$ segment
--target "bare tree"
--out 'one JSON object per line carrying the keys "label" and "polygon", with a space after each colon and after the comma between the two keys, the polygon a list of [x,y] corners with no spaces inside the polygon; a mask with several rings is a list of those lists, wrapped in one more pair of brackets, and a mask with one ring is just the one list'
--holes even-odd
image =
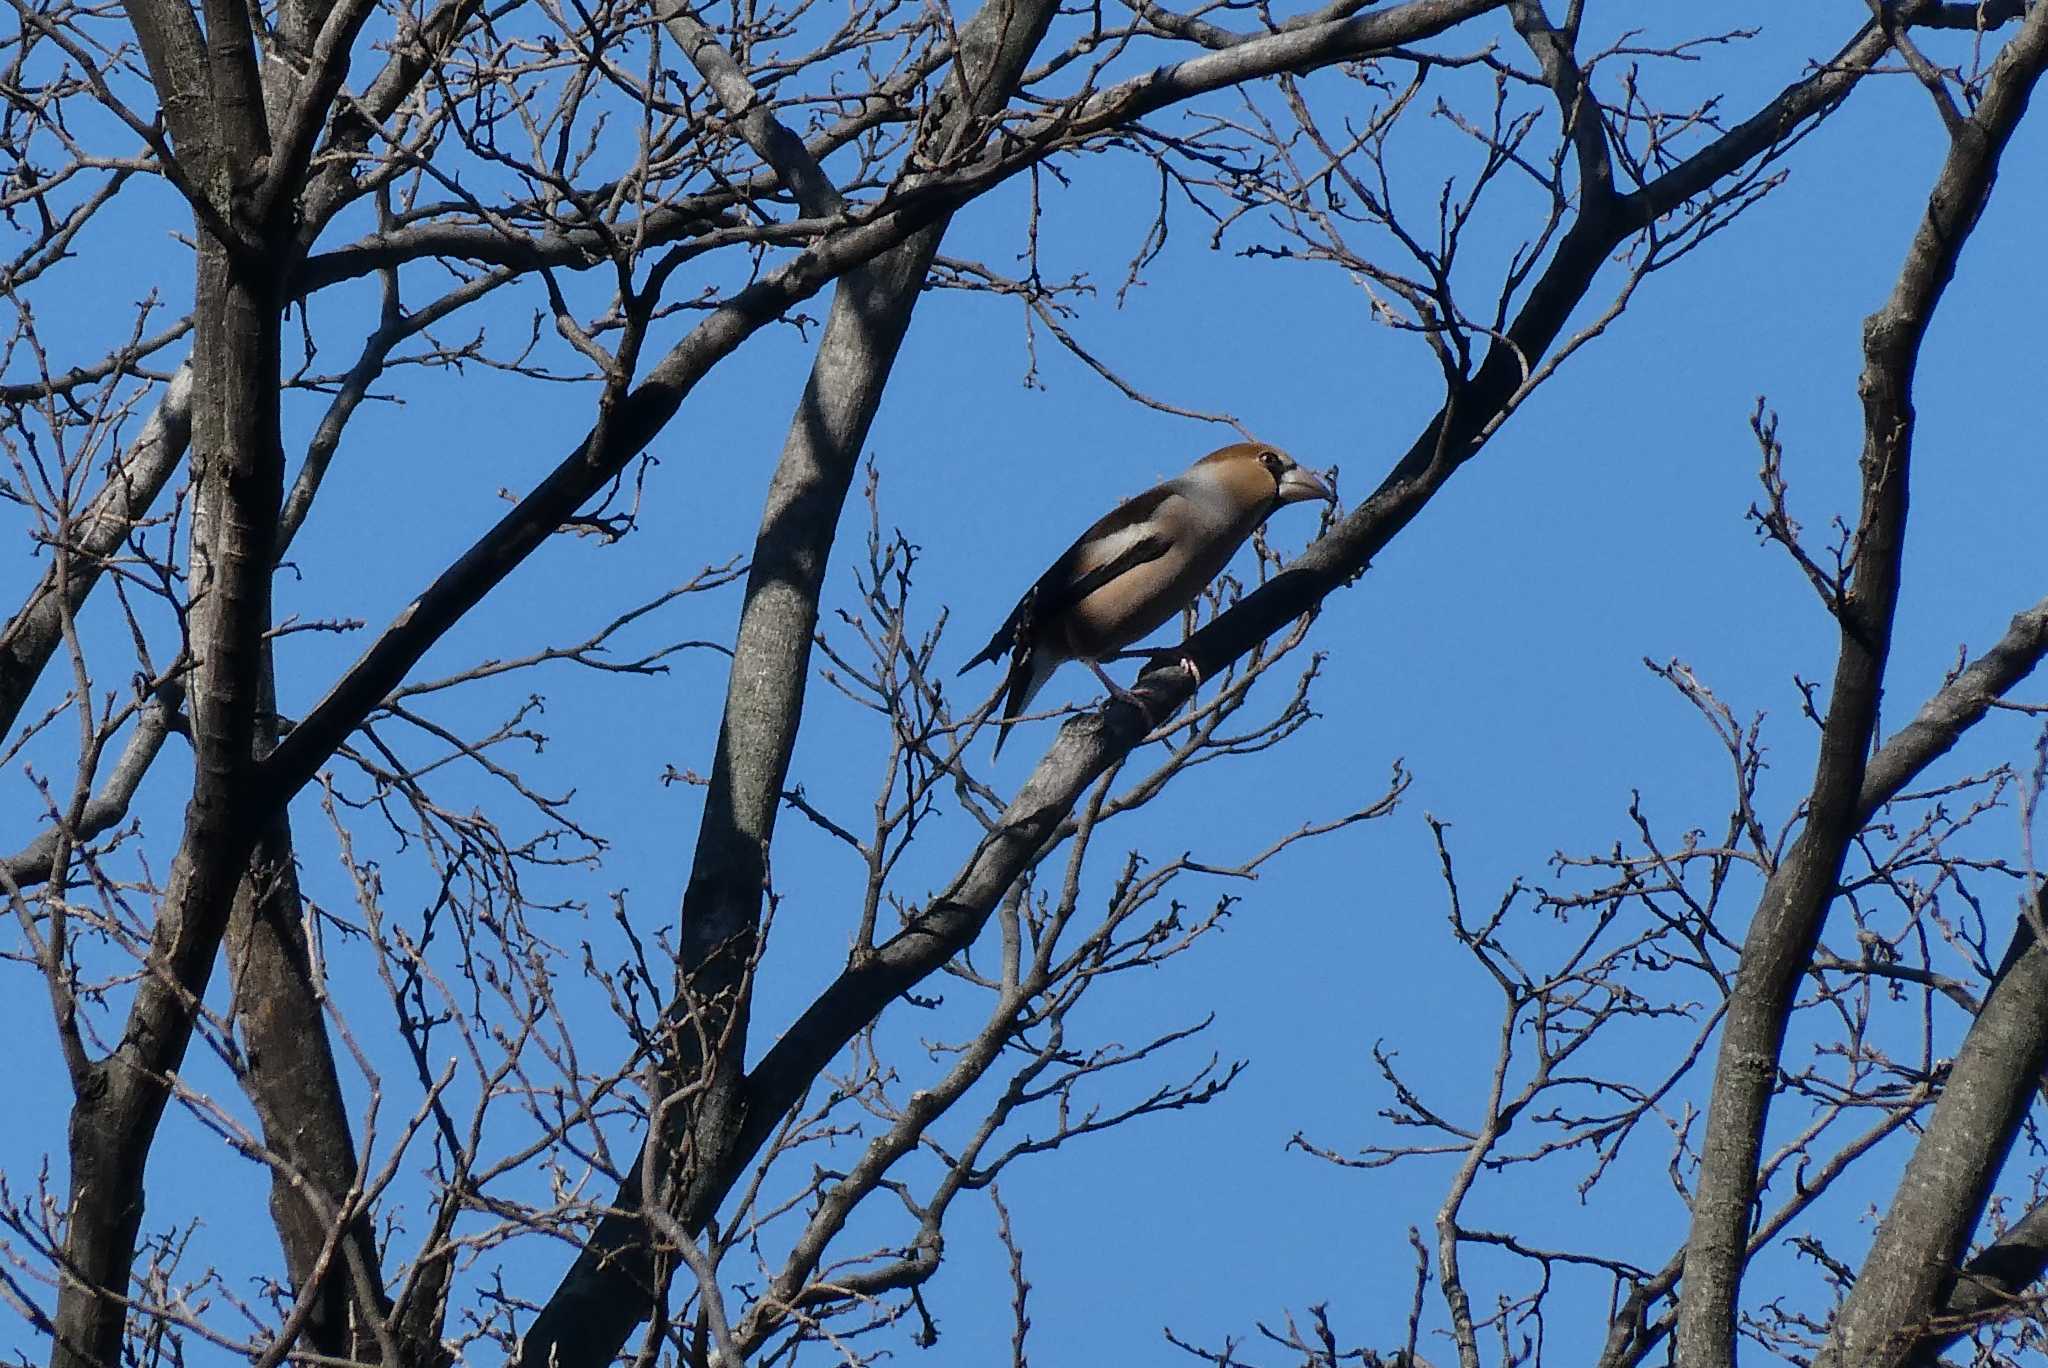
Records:
{"label": "bare tree", "polygon": [[[1314,618],[1642,288],[1775,191],[1806,134],[1879,76],[1924,84],[1950,147],[1891,297],[1866,328],[1861,510],[1827,547],[1796,522],[1773,418],[1759,407],[1760,533],[1789,553],[1841,628],[1810,794],[1774,819],[1761,811],[1759,733],[1681,664],[1658,667],[1727,748],[1735,789],[1723,836],[1671,841],[1638,809],[1630,839],[1471,914],[1439,827],[1452,934],[1501,989],[1499,1052],[1490,1076],[1423,1084],[1381,1054],[1397,1140],[1301,1145],[1345,1164],[1456,1163],[1398,1349],[1347,1348],[1320,1306],[1242,1345],[1174,1341],[1208,1362],[1417,1360],[1445,1342],[1464,1366],[1541,1356],[1554,1283],[1594,1278],[1608,1291],[1603,1363],[1731,1364],[1742,1336],[1800,1362],[1912,1362],[1969,1334],[1988,1361],[2040,1339],[2030,1288],[2048,1261],[2042,1207],[1984,1229],[2048,1056],[2041,889],[2026,851],[1983,852],[1964,834],[1999,803],[2038,801],[2043,761],[1931,781],[1926,772],[2048,652],[2048,604],[2034,606],[1888,739],[1877,714],[1901,583],[1917,351],[2048,58],[2048,6],[1883,2],[1755,108],[1660,93],[1676,68],[1746,60],[1743,31],[1590,41],[1581,0],[1338,0],[1286,16],[1253,4],[1079,6],[992,0],[970,16],[897,4],[326,3],[16,0],[4,79],[7,494],[39,572],[0,638],[0,711],[24,827],[0,874],[11,905],[10,980],[48,997],[50,1054],[72,1101],[56,1163],[0,1180],[0,1297],[54,1365],[177,1360],[204,1347],[262,1363],[869,1361],[937,1333],[923,1299],[960,1199],[988,1196],[1010,1281],[1014,1360],[1026,1361],[1030,1281],[999,1190],[1012,1163],[1220,1096],[1238,1066],[1190,1051],[1202,1014],[1134,1043],[1099,1039],[1083,1007],[1204,942],[1236,900],[1210,889],[1400,804],[1404,768],[1358,806],[1216,856],[1117,849],[1132,816],[1211,762],[1251,771],[1314,718]],[[1083,342],[1087,286],[1039,271],[1040,183],[1088,157],[1159,186],[1158,216],[1116,271],[1143,280],[1177,226],[1253,257],[1338,271],[1437,364],[1442,403],[1372,491],[1291,558],[1258,541],[1254,575],[1219,582],[1190,616],[1189,671],[1147,668],[1138,695],[1071,718],[1014,795],[994,789],[969,748],[993,708],[948,690],[956,649],[874,473],[847,602],[827,574],[899,348],[929,288],[994,293],[1138,404],[1228,422],[1146,389]],[[343,669],[300,647],[365,626],[279,611],[305,574],[354,606],[349,564],[292,549],[351,478],[351,437],[380,402],[451,405],[472,373],[585,405],[586,432],[471,545],[436,547],[438,573]],[[672,588],[600,606],[588,636],[448,663],[513,570],[572,536],[614,542],[674,523],[643,458],[732,357],[832,290],[755,535],[710,548],[671,538]],[[565,938],[560,871],[601,868],[606,838],[528,757],[544,743],[537,681],[566,667],[658,690],[671,664],[703,650],[730,658],[709,772],[672,771],[703,803],[674,918],[619,897]],[[1589,1190],[1660,1144],[1693,1229],[1658,1267],[1466,1221],[1467,1197],[1510,1170]],[[148,1201],[169,1110],[269,1177],[277,1249],[193,1260],[191,1218]],[[844,851],[843,967],[787,1020],[756,1014],[756,983],[786,956],[776,823],[792,816]],[[80,273],[164,208],[191,284],[168,282],[81,363],[50,342]],[[791,773],[814,682],[870,721],[882,757],[858,822]],[[1898,1192],[1860,1268],[1807,1222],[1817,1197],[1849,1180]],[[1013,206],[1018,274],[944,250],[952,215],[976,201]],[[1744,1271],[1791,1239],[1821,1272],[1799,1296],[1745,1294]],[[729,637],[676,638],[679,608],[733,584],[742,595]],[[314,832],[339,855],[343,896],[318,897],[303,857]],[[1416,176],[1401,151],[1448,127],[1462,159]],[[1476,1245],[1512,1257],[1490,1305],[1463,1260]],[[1826,1037],[1821,1066],[1787,1060],[1793,1028]],[[1479,221],[1510,220],[1520,247],[1489,258]],[[1917,1136],[1902,1178],[1886,1177],[1880,1144]],[[181,829],[146,819],[149,791],[184,804]],[[1774,1107],[1796,1138],[1765,1151]]]}

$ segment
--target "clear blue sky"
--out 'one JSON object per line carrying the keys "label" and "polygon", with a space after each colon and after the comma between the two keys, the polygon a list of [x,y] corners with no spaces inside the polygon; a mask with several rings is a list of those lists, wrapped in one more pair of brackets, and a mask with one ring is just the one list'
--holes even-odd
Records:
{"label": "clear blue sky", "polygon": [[[1790,182],[1693,258],[1652,279],[1610,334],[1579,354],[1315,625],[1321,718],[1294,745],[1194,774],[1114,837],[1094,876],[1104,890],[1125,846],[1234,863],[1294,826],[1375,797],[1396,758],[1416,777],[1398,813],[1294,851],[1248,888],[1191,879],[1181,897],[1243,896],[1227,928],[1162,972],[1107,989],[1086,1020],[1100,1039],[1134,1042],[1214,1012],[1215,1026],[1168,1062],[1197,1065],[1211,1050],[1251,1065],[1223,1099],[1018,1164],[1004,1183],[1031,1277],[1034,1354],[1044,1364],[1180,1362],[1160,1326],[1206,1344],[1327,1300],[1342,1331],[1382,1349],[1398,1343],[1410,1290],[1406,1228],[1433,1220],[1448,1164],[1344,1172],[1285,1147],[1297,1130],[1337,1150],[1387,1135],[1368,1049],[1382,1040],[1454,1110],[1474,1108],[1495,1041],[1499,995],[1451,941],[1425,811],[1447,822],[1468,900],[1489,907],[1518,874],[1547,883],[1552,852],[1595,850],[1624,835],[1631,790],[1666,832],[1721,825],[1728,805],[1725,760],[1688,706],[1640,664],[1679,656],[1743,716],[1766,712],[1774,825],[1811,775],[1811,736],[1792,680],[1828,677],[1833,627],[1796,571],[1742,517],[1758,492],[1747,415],[1760,394],[1780,413],[1794,498],[1810,529],[1853,507],[1860,321],[1888,291],[1939,156],[1939,124],[1917,84],[1876,79],[1789,158]],[[871,442],[886,519],[923,548],[918,599],[955,614],[942,661],[964,661],[1046,560],[1099,512],[1229,438],[1227,432],[1137,409],[1041,338],[1042,389],[1027,389],[1020,312],[1011,301],[926,295]],[[1979,651],[2041,590],[2039,514],[2048,501],[2041,446],[2038,241],[2048,126],[2038,114],[2022,135],[1930,337],[1920,371],[1915,503],[1886,729],[1903,722],[1964,646]],[[1368,490],[1438,403],[1435,368],[1417,339],[1373,324],[1362,295],[1333,270],[1214,253],[1189,217],[1121,311],[1098,297],[1077,326],[1093,351],[1164,400],[1229,410],[1312,466],[1341,465],[1346,507]],[[474,367],[359,416],[296,559],[280,610],[384,623],[461,546],[567,450],[589,421],[588,389],[527,387]],[[646,529],[613,548],[558,538],[433,654],[422,675],[579,634],[700,567],[745,552],[808,350],[782,329],[748,343],[655,443]],[[621,889],[642,926],[672,920],[696,827],[697,791],[659,783],[664,766],[709,770],[723,661],[698,651],[656,681],[557,671],[472,695],[470,719],[542,689],[549,746],[527,770],[612,842],[600,870],[571,870],[536,895],[583,899],[594,915],[562,920],[561,941],[604,937],[605,897]],[[840,965],[854,904],[847,854],[792,817],[774,853],[783,905],[756,1020],[763,1044]],[[1482,1185],[1467,1220],[1565,1245],[1619,1239],[1617,1252],[1658,1264],[1683,1236],[1683,1210],[1652,1164],[1579,1203],[1569,1177]],[[269,1242],[263,1179],[175,1113],[156,1152],[150,1225],[201,1213],[201,1251]],[[1046,184],[1045,275],[1085,271],[1111,292],[1155,194],[1104,158],[1075,164],[1071,189]],[[965,1199],[949,1232],[949,1263],[926,1295],[945,1336],[932,1362],[984,1363],[1007,1351],[1007,1294],[985,1207]],[[1728,112],[1744,112],[1839,40],[1862,7],[1749,4],[1715,20],[1764,22],[1761,38],[1668,79],[1724,87]],[[63,1095],[43,1000],[15,981],[0,1026],[29,1064],[0,1160],[16,1176],[47,1150],[61,1172]],[[817,688],[792,775],[826,810],[861,819],[884,738],[825,688]],[[44,323],[83,350],[115,333],[150,272],[182,258],[137,228],[121,262],[82,282],[76,313]],[[1019,187],[964,213],[945,250],[1010,269],[1018,246]],[[362,643],[363,636],[289,638],[281,707],[301,712]],[[733,592],[686,601],[635,639],[727,638],[738,598]],[[314,801],[294,809],[309,894],[348,900]],[[187,772],[182,753],[152,781],[143,810],[164,869]],[[1939,773],[2021,757],[2033,740],[2025,721],[2002,716]],[[1419,206],[1470,162],[1429,134],[1402,169]],[[900,886],[916,897],[965,852],[958,821],[939,826]],[[995,774],[1019,783],[1053,732],[1044,722],[1014,736]],[[1559,1314],[1549,1326],[1561,1361],[1590,1350],[1599,1319]],[[1503,218],[1467,249],[1491,271],[1528,229]],[[831,603],[850,606],[864,513],[852,510]],[[1832,1200],[1847,1250],[1877,1188]],[[391,907],[428,895],[421,870],[386,866]],[[559,1271],[535,1252],[509,1273],[543,1297]],[[1274,519],[1275,542],[1298,547],[1313,516],[1296,508]],[[1071,669],[1045,695],[1087,700],[1093,681]],[[28,789],[9,774],[17,834],[29,830]],[[345,322],[339,301],[312,306],[315,326]],[[407,1071],[386,1058],[401,1113]],[[1993,830],[2017,852],[2016,818]],[[209,1060],[194,1083],[224,1084]]]}

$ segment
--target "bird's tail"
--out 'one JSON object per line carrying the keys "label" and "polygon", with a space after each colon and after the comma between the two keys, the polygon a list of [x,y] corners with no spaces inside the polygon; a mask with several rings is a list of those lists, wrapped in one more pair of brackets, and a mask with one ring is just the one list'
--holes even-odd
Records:
{"label": "bird's tail", "polygon": [[1010,658],[1004,685],[1004,702],[999,719],[994,756],[998,757],[1015,718],[1045,683],[1058,661],[1048,662],[1035,643],[1036,634],[1029,629],[1038,590],[1035,585],[1020,600],[980,653],[963,665],[958,675],[1008,654]]}
{"label": "bird's tail", "polygon": [[1020,641],[1013,651],[1006,683],[1005,696],[992,758],[998,758],[1011,726],[1047,681],[1056,663],[1048,664],[1042,652],[1033,648],[1029,641]]}
{"label": "bird's tail", "polygon": [[1016,605],[982,650],[962,666],[956,675],[962,675],[981,664],[996,660],[1007,652],[1013,653],[1017,643],[1024,634],[1022,628],[1030,614],[1036,590],[1035,586]]}

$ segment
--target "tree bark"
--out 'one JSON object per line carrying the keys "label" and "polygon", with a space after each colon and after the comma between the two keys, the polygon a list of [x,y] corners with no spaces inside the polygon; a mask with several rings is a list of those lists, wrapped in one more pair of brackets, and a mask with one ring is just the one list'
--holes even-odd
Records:
{"label": "tree bark", "polygon": [[56,1368],[103,1368],[120,1360],[129,1280],[144,1206],[146,1165],[174,1075],[182,1061],[256,831],[252,748],[263,697],[263,669],[283,465],[280,435],[281,280],[261,251],[266,226],[247,217],[245,194],[268,149],[248,17],[236,0],[208,0],[204,36],[182,0],[131,0],[129,9],[178,153],[174,176],[188,192],[198,231],[193,368],[192,449],[196,493],[190,574],[191,726],[196,765],[182,838],[160,906],[147,962],[118,1045],[77,1079],[69,1127],[70,1170],[65,1249],[67,1279],[59,1290],[52,1361]]}
{"label": "tree bark", "polygon": [[1946,1304],[1958,1279],[1958,1267],[2048,1064],[2048,948],[2039,943],[2030,917],[2023,913],[1994,984],[1954,1060],[1942,1092],[1815,1368],[1903,1368]]}
{"label": "tree bark", "polygon": [[[843,508],[894,363],[950,217],[946,215],[842,278],[769,490],[750,568],[715,759],[681,913],[677,1025],[673,1085],[697,1090],[675,1129],[688,1132],[688,1162],[675,1199],[687,1229],[699,1230],[722,1198],[748,1116],[743,1069],[751,983],[776,815],[800,725],[819,600]],[[673,1264],[655,1255],[635,1165],[615,1203],[521,1344],[521,1364],[605,1364],[665,1295]],[[950,109],[938,112],[923,144],[938,160],[971,143],[979,121],[1003,107],[1057,9],[1052,0],[992,0],[962,32]],[[790,188],[815,201],[823,191],[807,185]],[[647,1142],[669,1149],[674,1140],[655,1136]]]}
{"label": "tree bark", "polygon": [[[249,859],[227,924],[225,952],[232,988],[232,1014],[247,1054],[241,1083],[257,1114],[266,1147],[284,1162],[272,1171],[270,1208],[292,1287],[302,1298],[315,1282],[302,1333],[307,1348],[324,1355],[374,1364],[384,1358],[378,1333],[390,1310],[368,1208],[358,1205],[328,1249],[337,1219],[353,1195],[359,1172],[354,1138],[302,919],[303,907],[288,816],[279,811],[268,822]],[[266,677],[264,729],[274,725],[274,686]],[[264,735],[263,750],[274,746],[274,735]]]}
{"label": "tree bark", "polygon": [[183,457],[191,435],[192,377],[189,362],[172,376],[157,407],[132,446],[109,474],[106,485],[75,522],[73,546],[59,553],[69,555],[60,590],[58,570],[52,567],[0,635],[0,735],[10,730],[62,637],[65,616],[76,613],[97,583],[107,558],[117,551],[138,522],[145,517]]}
{"label": "tree bark", "polygon": [[279,307],[270,287],[241,275],[219,243],[202,242],[196,350],[194,456],[199,495],[195,515],[192,644],[196,658],[190,707],[196,769],[183,837],[153,932],[147,971],[139,982],[120,1044],[80,1082],[70,1121],[70,1194],[65,1252],[69,1277],[59,1294],[53,1364],[63,1368],[96,1368],[119,1360],[127,1286],[143,1209],[146,1161],[168,1096],[168,1079],[182,1060],[254,836],[251,812],[254,722],[260,701],[263,636],[269,624],[271,554],[282,487],[282,455],[278,437]]}
{"label": "tree bark", "polygon": [[1944,1350],[1981,1320],[2030,1309],[2024,1299],[2029,1288],[2048,1270],[2048,1202],[2039,1202],[2014,1223],[2000,1240],[1982,1251],[1965,1265],[1930,1327],[1926,1328],[1917,1342],[1911,1360],[1916,1368],[1937,1368]]}
{"label": "tree bark", "polygon": [[1859,384],[1865,414],[1861,507],[1852,579],[1836,611],[1841,630],[1838,661],[1803,831],[1767,885],[1744,942],[1739,975],[1729,1001],[1709,1104],[1686,1257],[1676,1347],[1683,1368],[1733,1368],[1738,1302],[1763,1135],[1789,1016],[1835,895],[1845,853],[1864,820],[1860,799],[1875,726],[1896,603],[1906,521],[1913,424],[1912,381],[1922,338],[1990,191],[2004,147],[2027,102],[2048,42],[2048,8],[2037,6],[1997,61],[1980,106],[1957,132],[1889,301],[1864,324],[1865,365]]}

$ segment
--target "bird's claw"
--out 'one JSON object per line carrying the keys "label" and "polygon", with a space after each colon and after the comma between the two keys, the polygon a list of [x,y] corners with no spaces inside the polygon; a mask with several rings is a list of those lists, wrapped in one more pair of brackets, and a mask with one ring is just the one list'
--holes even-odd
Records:
{"label": "bird's claw", "polygon": [[[1092,670],[1114,699],[1137,708],[1146,721],[1148,730],[1155,729],[1160,725],[1160,720],[1144,697],[1120,685],[1103,670],[1099,662],[1084,658],[1084,663]],[[1148,668],[1176,667],[1185,671],[1198,689],[1204,681],[1203,671],[1190,654],[1153,653],[1147,656],[1153,663]],[[1136,655],[1147,653],[1130,653]]]}
{"label": "bird's claw", "polygon": [[1140,695],[1132,691],[1112,685],[1112,694],[1120,701],[1136,707],[1145,719],[1148,731],[1158,726],[1158,722],[1149,703]]}
{"label": "bird's claw", "polygon": [[1189,676],[1195,688],[1199,689],[1205,681],[1205,675],[1193,657],[1186,653],[1160,651],[1146,654],[1149,661],[1148,669],[1159,669],[1178,668]]}
{"label": "bird's claw", "polygon": [[1120,685],[1103,670],[1098,662],[1084,658],[1084,662],[1097,676],[1099,680],[1108,690],[1113,698],[1137,708],[1146,721],[1148,730],[1155,728],[1158,724],[1151,707],[1142,696]]}

